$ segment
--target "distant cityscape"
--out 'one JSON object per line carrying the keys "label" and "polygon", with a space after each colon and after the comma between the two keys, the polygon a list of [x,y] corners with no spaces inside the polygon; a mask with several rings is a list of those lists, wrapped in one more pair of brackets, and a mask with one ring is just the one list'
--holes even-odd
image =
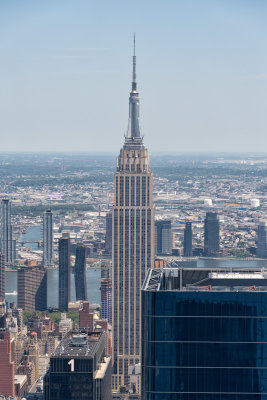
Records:
{"label": "distant cityscape", "polygon": [[[114,338],[112,280],[112,250],[114,242],[112,224],[112,205],[115,200],[110,166],[114,156],[75,155],[73,160],[63,155],[21,155],[17,156],[0,154],[1,163],[9,177],[9,183],[2,177],[3,186],[1,206],[1,246],[0,291],[1,299],[9,299],[9,304],[1,303],[2,316],[0,345],[10,349],[5,357],[2,349],[3,370],[9,369],[9,384],[4,374],[0,382],[1,394],[15,398],[42,398],[46,386],[53,393],[53,385],[58,388],[56,357],[64,357],[62,348],[80,346],[92,349],[89,358],[94,356],[93,344],[106,350],[99,359],[99,383],[104,393],[109,385],[108,380],[113,367],[113,399],[139,399],[141,395],[141,359],[138,353],[124,364],[118,360],[117,375],[114,369]],[[256,288],[254,276],[267,266],[267,222],[265,191],[267,179],[267,156],[241,158],[237,155],[233,158],[195,156],[194,161],[178,155],[161,156],[166,160],[163,166],[159,155],[150,158],[155,172],[153,194],[155,209],[155,224],[153,240],[155,260],[151,268],[160,271],[165,268],[176,268],[179,274],[180,268],[192,269],[207,265],[217,270],[225,263],[221,274],[236,261],[241,269],[238,274],[253,270],[252,276],[246,275],[241,285]],[[91,294],[87,292],[86,269],[101,269],[99,281],[100,304],[89,304]],[[50,269],[58,270],[58,282],[57,305],[49,309],[47,301],[47,274]],[[5,294],[5,274],[17,273],[17,281],[11,293]],[[45,171],[48,165],[57,184],[49,183],[42,191],[43,179],[50,181]],[[216,284],[203,279],[203,290]],[[146,358],[144,362],[144,377],[149,371]],[[76,301],[71,301],[71,290],[75,291]],[[72,271],[74,272],[74,286],[70,287]],[[61,372],[69,374],[67,364]],[[23,177],[18,179],[17,172],[19,168]],[[192,290],[198,278],[192,281]],[[33,162],[35,174],[31,173]],[[176,180],[172,177],[177,170]],[[136,329],[130,326],[130,333]]]}
{"label": "distant cityscape", "polygon": [[[1,185],[2,189],[1,196],[9,200],[8,205],[4,206],[7,202],[2,203],[2,219],[5,213],[9,215],[12,231],[6,233],[6,237],[12,237],[17,243],[9,241],[7,264],[15,257],[20,265],[25,260],[43,262],[43,236],[34,239],[32,243],[23,240],[23,233],[31,226],[43,226],[44,220],[43,213],[50,209],[54,219],[53,234],[53,248],[55,259],[57,259],[57,243],[62,231],[69,231],[73,243],[83,242],[86,246],[89,258],[111,255],[111,245],[106,237],[106,226],[113,200],[113,187],[110,165],[116,159],[111,156],[88,157],[88,162],[85,182],[79,183],[80,177],[84,175],[83,171],[86,156],[76,156],[72,166],[67,156],[40,156],[40,169],[38,173],[38,156],[20,155],[14,160],[12,155],[0,155],[1,165],[5,165],[6,173],[9,177],[9,184],[2,176]],[[167,220],[171,222],[171,235],[168,239],[167,254],[184,255],[184,229],[187,222],[192,223],[192,255],[201,256],[204,252],[204,223],[207,212],[214,212],[218,214],[220,230],[220,251],[222,256],[252,257],[256,255],[258,225],[267,220],[266,196],[267,180],[263,173],[267,167],[267,158],[248,155],[247,159],[210,159],[183,160],[181,156],[162,156],[171,167],[159,165],[155,166],[160,156],[151,156],[152,166],[156,171],[154,178],[153,196],[155,205],[156,221]],[[58,174],[56,186],[53,181],[42,190],[42,181],[49,178],[41,172],[47,165]],[[22,170],[31,170],[29,166],[31,162],[35,164],[35,176]],[[19,187],[18,183],[18,168],[24,176]],[[173,173],[177,169],[177,180],[173,181]],[[189,175],[194,175],[194,186],[189,179]],[[77,174],[77,184],[71,182]],[[226,170],[227,178],[222,173],[222,168]],[[58,172],[61,168],[65,173]],[[101,180],[98,185],[95,180]],[[263,257],[262,251],[258,256]],[[4,228],[2,224],[2,236]],[[45,263],[50,261],[46,258]]]}

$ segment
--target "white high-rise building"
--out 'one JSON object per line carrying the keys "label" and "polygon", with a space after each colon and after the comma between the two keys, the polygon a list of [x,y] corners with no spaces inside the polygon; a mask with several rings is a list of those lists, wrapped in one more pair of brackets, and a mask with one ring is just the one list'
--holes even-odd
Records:
{"label": "white high-rise building", "polygon": [[133,61],[133,70],[132,89],[129,100],[129,123],[124,145],[120,152],[117,164],[117,171],[115,175],[115,196],[112,214],[112,224],[113,228],[112,237],[112,248],[113,311],[112,315],[113,327],[113,388],[129,385],[129,377],[128,366],[138,364],[141,360],[141,287],[147,270],[153,266],[154,260],[154,215],[152,183],[153,177],[149,167],[148,151],[145,147],[140,133],[139,120],[139,98],[136,81],[136,57],[134,52]]}
{"label": "white high-rise building", "polygon": [[50,210],[46,210],[43,215],[43,261],[44,265],[49,265],[53,264],[53,214]]}

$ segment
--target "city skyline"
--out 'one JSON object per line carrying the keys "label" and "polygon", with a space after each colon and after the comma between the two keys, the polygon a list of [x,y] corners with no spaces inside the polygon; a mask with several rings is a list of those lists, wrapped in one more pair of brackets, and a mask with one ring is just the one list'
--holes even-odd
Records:
{"label": "city skyline", "polygon": [[[267,156],[260,156],[255,152],[265,147],[266,108],[267,56],[263,50],[266,27],[264,13],[267,7],[257,0],[252,4],[243,0],[198,0],[130,2],[104,0],[101,4],[86,0],[55,2],[51,1],[15,0],[9,4],[0,4],[0,47],[2,51],[3,101],[0,97],[0,126],[2,152],[0,156],[1,216],[0,277],[0,394],[19,400],[36,398],[44,400],[92,400],[205,399],[267,396],[267,365],[265,357],[267,282]],[[126,88],[130,92],[128,106],[128,125],[126,119]],[[130,64],[129,48],[132,54],[132,78],[129,90]],[[137,87],[136,55],[141,78]],[[107,150],[113,154],[119,150],[117,158],[105,156]],[[19,149],[21,153],[9,153],[8,146]],[[157,154],[150,160],[148,149]]]}
{"label": "city skyline", "polygon": [[[92,151],[107,150],[115,152],[127,127],[127,119],[120,117],[126,114],[125,98],[129,76],[127,67],[130,57],[132,32],[136,31],[142,91],[142,132],[151,151],[228,151],[260,151],[265,144],[266,106],[267,57],[264,51],[266,31],[265,20],[267,5],[262,1],[246,2],[214,1],[148,2],[144,4],[138,1],[133,4],[117,1],[111,5],[107,0],[102,6],[84,0],[60,3],[49,1],[45,3],[26,0],[21,8],[19,1],[0,3],[0,47],[3,60],[0,67],[0,74],[4,77],[0,107],[0,129],[3,134],[1,146],[4,151],[82,151],[85,147]],[[109,98],[108,93],[112,93],[112,107]],[[17,118],[12,118],[15,109]]]}

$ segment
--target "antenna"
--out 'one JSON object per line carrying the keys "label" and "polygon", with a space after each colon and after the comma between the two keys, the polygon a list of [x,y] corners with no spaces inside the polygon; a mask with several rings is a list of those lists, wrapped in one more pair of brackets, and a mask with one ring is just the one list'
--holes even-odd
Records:
{"label": "antenna", "polygon": [[134,32],[134,36],[133,45],[134,45],[133,52],[133,64],[132,81],[132,90],[136,90],[136,63],[135,46],[135,34]]}

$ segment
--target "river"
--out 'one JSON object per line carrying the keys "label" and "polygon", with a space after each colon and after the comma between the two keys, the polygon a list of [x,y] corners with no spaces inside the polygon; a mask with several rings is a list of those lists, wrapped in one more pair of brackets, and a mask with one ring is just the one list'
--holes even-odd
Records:
{"label": "river", "polygon": [[[91,268],[86,270],[87,286],[87,290],[88,302],[96,304],[100,304],[101,300],[101,293],[99,289],[100,287],[101,272],[100,268],[96,269]],[[58,269],[51,269],[47,271],[47,303],[48,307],[58,306]],[[12,293],[13,291],[17,291],[17,271],[6,271],[6,293]],[[74,274],[71,274],[71,301],[75,301],[75,291]],[[14,295],[6,295],[6,300],[9,302],[16,301],[18,296]]]}
{"label": "river", "polygon": [[[199,259],[196,266],[209,268],[210,267],[235,267],[250,268],[252,267],[267,268],[267,260],[255,260],[229,259],[231,260],[223,259],[218,259],[214,260],[210,259]],[[93,303],[100,304],[101,300],[100,284],[101,274],[101,270],[91,268],[86,270],[87,284],[87,290],[88,302]],[[48,307],[58,306],[58,269],[47,270],[48,274],[47,284],[48,288],[47,298]],[[41,231],[40,226],[28,227],[25,234],[21,235],[20,241],[34,240],[37,241],[41,239]],[[17,290],[17,271],[6,271],[6,293],[10,293]],[[75,291],[74,274],[71,274],[71,301],[75,301]],[[7,302],[16,301],[17,297],[16,295],[6,295]]]}
{"label": "river", "polygon": [[[101,300],[101,293],[99,289],[100,287],[101,272],[100,268],[96,269],[91,268],[86,271],[87,286],[87,290],[88,302],[96,304],[100,304]],[[58,306],[58,269],[49,269],[47,272],[47,301],[48,307]],[[41,226],[30,226],[25,233],[20,236],[19,241],[39,241],[42,237],[42,233]],[[6,293],[11,293],[17,290],[17,271],[6,271]],[[75,301],[75,289],[74,274],[71,274],[71,301]],[[8,302],[17,301],[17,295],[6,295],[6,299]],[[39,248],[37,243],[25,243],[25,246],[35,249]]]}

